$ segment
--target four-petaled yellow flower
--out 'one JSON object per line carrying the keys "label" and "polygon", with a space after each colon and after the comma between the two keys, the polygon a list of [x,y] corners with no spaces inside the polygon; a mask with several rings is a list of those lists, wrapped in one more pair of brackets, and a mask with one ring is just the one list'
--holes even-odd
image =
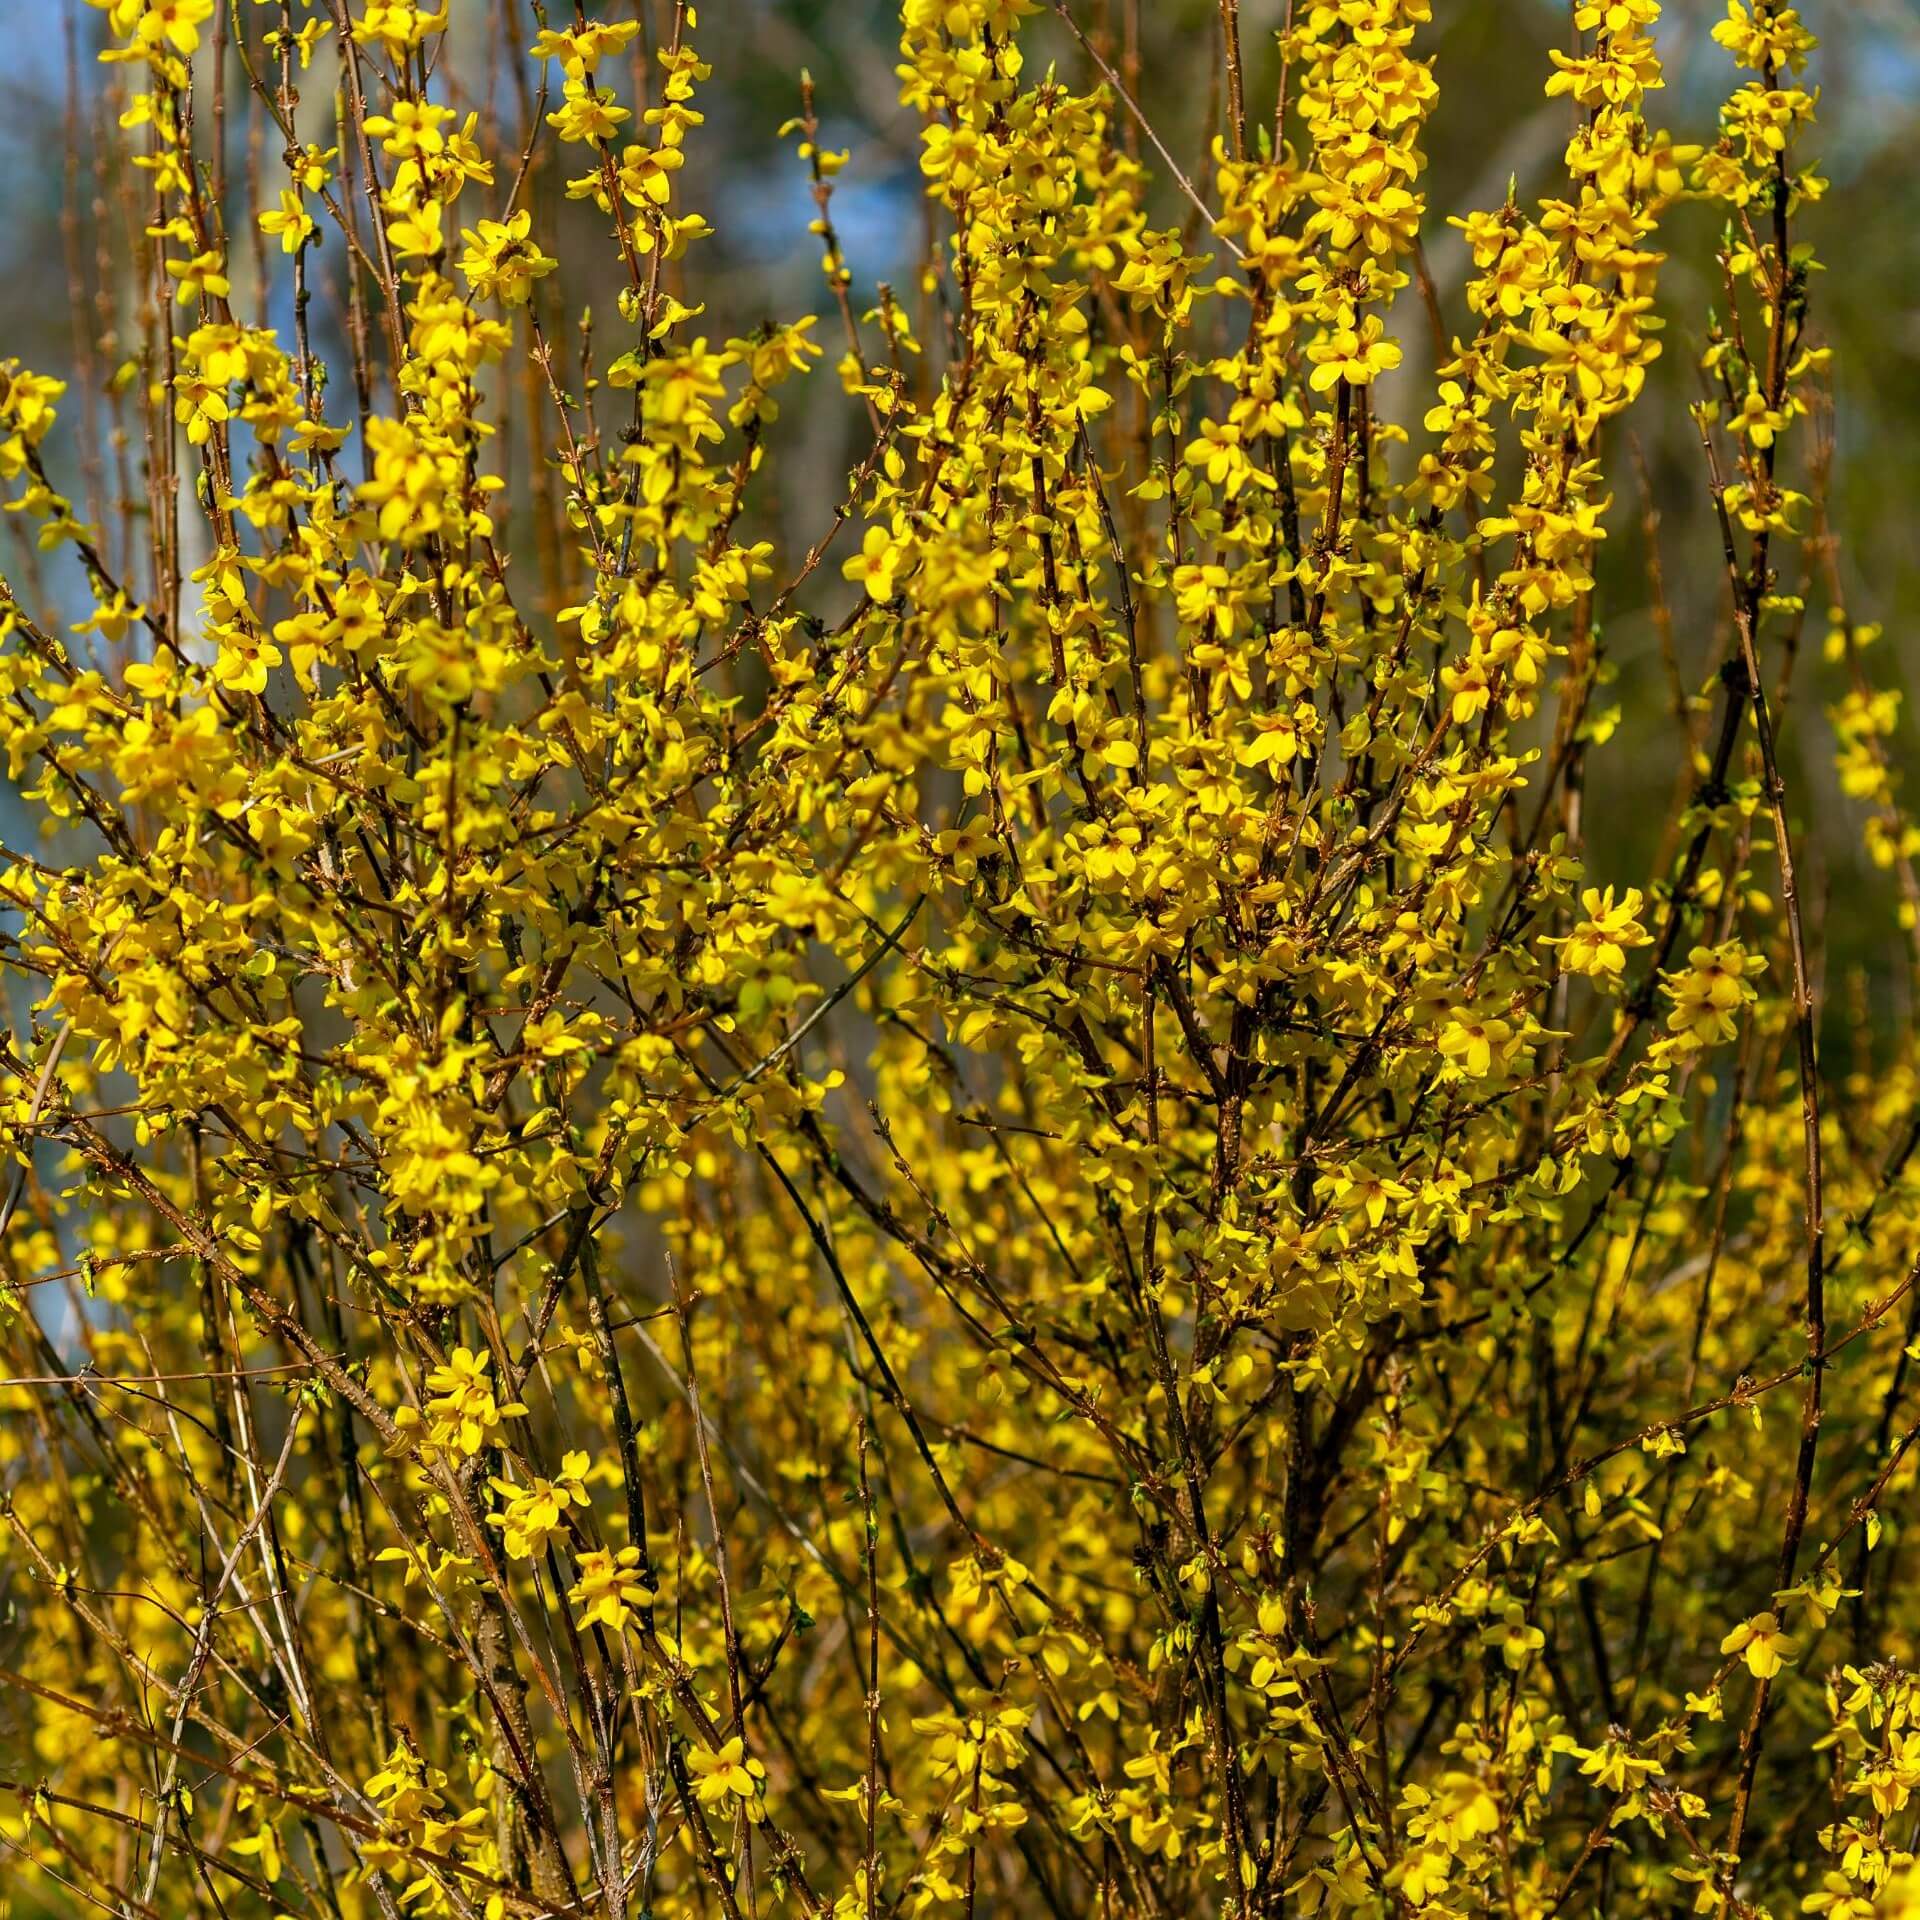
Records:
{"label": "four-petaled yellow flower", "polygon": [[530,238],[531,214],[523,207],[503,222],[482,219],[476,228],[461,231],[467,250],[459,263],[477,298],[498,297],[508,306],[526,305],[536,281],[555,270],[557,260],[543,254]]}
{"label": "four-petaled yellow flower", "polygon": [[1308,344],[1308,355],[1315,365],[1309,381],[1315,391],[1327,391],[1343,378],[1353,385],[1367,385],[1380,373],[1398,367],[1403,354],[1397,342],[1384,336],[1384,323],[1378,314],[1366,314],[1357,328],[1347,324]]}
{"label": "four-petaled yellow flower", "polygon": [[95,4],[108,4],[113,31],[119,36],[130,36],[145,46],[165,47],[182,57],[193,54],[199,46],[199,26],[214,14],[216,0],[95,0]]}
{"label": "four-petaled yellow flower", "polygon": [[1739,1010],[1757,998],[1748,976],[1765,970],[1764,956],[1748,954],[1740,942],[1733,939],[1713,947],[1697,946],[1690,951],[1686,968],[1666,976],[1673,1004],[1667,1020],[1670,1030],[1690,1042],[1712,1044],[1734,1037]]}
{"label": "four-petaled yellow flower", "polygon": [[1720,1643],[1721,1653],[1741,1653],[1751,1674],[1764,1681],[1776,1675],[1797,1656],[1798,1644],[1783,1630],[1775,1613],[1768,1611],[1754,1616],[1733,1629]]}
{"label": "four-petaled yellow flower", "polygon": [[503,1420],[526,1415],[528,1409],[520,1402],[499,1403],[489,1376],[491,1354],[456,1347],[444,1364],[433,1368],[426,1376],[427,1399],[423,1417],[407,1407],[394,1416],[404,1430],[425,1426],[426,1452],[444,1449],[470,1458],[493,1443]]}
{"label": "four-petaled yellow flower", "polygon": [[279,209],[262,212],[257,217],[259,226],[268,236],[280,238],[283,252],[289,255],[296,254],[317,229],[312,217],[305,212],[299,193],[288,188],[279,191]]}
{"label": "four-petaled yellow flower", "polygon": [[640,1548],[631,1545],[615,1551],[605,1549],[591,1550],[580,1556],[577,1565],[578,1577],[568,1596],[581,1608],[578,1618],[582,1627],[601,1622],[616,1632],[623,1631],[630,1617],[653,1601],[655,1595],[637,1570],[641,1560]]}
{"label": "four-petaled yellow flower", "polygon": [[1638,921],[1645,898],[1639,888],[1629,888],[1617,903],[1612,886],[1604,889],[1586,888],[1581,896],[1585,914],[1562,943],[1562,960],[1569,971],[1604,978],[1618,979],[1624,969],[1627,949],[1651,944],[1651,937]]}
{"label": "four-petaled yellow flower", "polygon": [[1483,1078],[1491,1074],[1496,1057],[1503,1058],[1514,1034],[1509,1021],[1496,1017],[1462,1013],[1451,1017],[1439,1035],[1438,1046],[1441,1053],[1472,1078]]}
{"label": "four-petaled yellow flower", "polygon": [[869,598],[874,602],[884,604],[894,598],[898,575],[907,563],[906,550],[892,538],[884,527],[872,526],[864,534],[860,553],[842,562],[844,576],[862,583]]}
{"label": "four-petaled yellow flower", "polygon": [[742,1737],[735,1735],[711,1751],[690,1747],[686,1758],[694,1779],[696,1795],[705,1806],[716,1806],[734,1798],[744,1803],[750,1820],[760,1817],[760,1795],[766,1772],[760,1762],[746,1754]]}
{"label": "four-petaled yellow flower", "polygon": [[591,1463],[586,1452],[575,1450],[565,1454],[560,1474],[554,1478],[537,1477],[522,1485],[495,1477],[489,1484],[504,1499],[504,1507],[489,1516],[489,1522],[502,1530],[507,1554],[514,1559],[539,1558],[552,1538],[566,1534],[570,1509],[586,1509],[591,1503],[583,1481]]}

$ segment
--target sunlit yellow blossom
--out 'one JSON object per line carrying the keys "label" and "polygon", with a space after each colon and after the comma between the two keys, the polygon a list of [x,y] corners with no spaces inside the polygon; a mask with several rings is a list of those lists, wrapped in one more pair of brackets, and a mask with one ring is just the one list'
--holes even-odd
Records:
{"label": "sunlit yellow blossom", "polygon": [[578,1621],[584,1627],[600,1622],[617,1633],[623,1631],[633,1614],[653,1601],[654,1594],[637,1571],[641,1558],[639,1548],[631,1546],[617,1550],[594,1550],[581,1555],[577,1561],[578,1577],[568,1596],[579,1608]]}

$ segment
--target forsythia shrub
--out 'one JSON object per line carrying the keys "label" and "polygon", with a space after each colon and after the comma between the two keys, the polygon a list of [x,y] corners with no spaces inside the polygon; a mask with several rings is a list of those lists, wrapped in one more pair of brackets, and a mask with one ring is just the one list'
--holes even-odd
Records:
{"label": "forsythia shrub", "polygon": [[[1920,1088],[1910,1036],[1872,1073],[1821,1072],[1817,954],[1777,742],[1813,597],[1845,789],[1862,803],[1899,973],[1920,930],[1890,691],[1844,602],[1821,487],[1826,352],[1809,323],[1809,33],[1778,0],[1727,0],[1725,107],[1695,145],[1657,126],[1656,0],[1577,0],[1547,81],[1573,128],[1551,197],[1459,213],[1472,271],[1455,335],[1421,258],[1430,0],[1299,0],[1281,37],[1279,98],[1249,100],[1236,0],[1221,0],[1225,90],[1209,164],[1182,168],[1067,0],[904,0],[898,70],[931,206],[923,285],[858,310],[810,88],[790,132],[818,210],[828,310],[723,340],[702,326],[699,215],[681,185],[708,75],[695,8],[435,10],[406,0],[101,0],[146,234],[146,344],[105,393],[138,508],[96,525],[61,491],[60,381],[0,367],[0,479],[47,566],[0,589],[0,738],[41,846],[0,849],[13,1026],[3,1054],[1,1871],[16,1913],[244,1916],[1500,1915],[1914,1913],[1920,1609],[1906,1584],[1920,1306]],[[1682,779],[1664,841],[1635,875],[1582,809],[1613,722],[1596,575],[1649,366],[1684,336],[1724,611],[1714,675],[1677,701]],[[554,337],[545,168],[604,237],[618,308]],[[797,471],[775,421],[831,352],[861,451],[851,475]],[[1715,311],[1662,334],[1663,220],[1682,201],[1713,208]],[[209,47],[239,71],[265,150],[230,231],[206,102]],[[448,104],[443,69],[505,18],[520,131]],[[754,537],[772,478],[814,514],[804,553]],[[1433,330],[1438,385],[1396,416],[1406,329]],[[329,358],[311,306],[322,291],[345,318]]]}

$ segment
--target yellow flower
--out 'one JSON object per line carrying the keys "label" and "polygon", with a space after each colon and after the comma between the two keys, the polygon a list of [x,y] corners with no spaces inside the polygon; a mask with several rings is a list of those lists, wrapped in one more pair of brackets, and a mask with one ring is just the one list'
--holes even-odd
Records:
{"label": "yellow flower", "polygon": [[1467,1014],[1451,1016],[1438,1037],[1439,1051],[1472,1078],[1484,1078],[1492,1072],[1496,1057],[1503,1057],[1512,1040],[1513,1028],[1505,1019]]}
{"label": "yellow flower", "polygon": [[1768,1679],[1776,1675],[1797,1656],[1797,1643],[1782,1630],[1777,1615],[1770,1611],[1757,1615],[1733,1629],[1720,1643],[1721,1653],[1742,1653],[1749,1670],[1756,1678]]}
{"label": "yellow flower", "polygon": [[198,26],[211,17],[214,11],[214,0],[145,0],[134,31],[143,44],[156,45],[163,42],[176,53],[185,56],[195,52],[199,44]]}
{"label": "yellow flower", "polygon": [[1327,391],[1343,378],[1353,385],[1367,385],[1380,373],[1399,366],[1402,355],[1398,342],[1384,336],[1384,323],[1376,313],[1365,315],[1359,327],[1343,326],[1309,343],[1308,356],[1315,364],[1309,382],[1315,391]]}
{"label": "yellow flower", "polygon": [[581,74],[623,51],[639,31],[638,21],[601,21],[575,29],[544,28],[536,35],[530,52],[535,61],[559,58],[569,76]]}
{"label": "yellow flower", "polygon": [[390,61],[401,62],[432,33],[446,30],[450,9],[444,3],[436,13],[426,13],[412,0],[366,0],[351,35],[359,44],[379,47]]}
{"label": "yellow flower", "polygon": [[750,1819],[759,1817],[758,1797],[766,1774],[760,1762],[746,1755],[742,1738],[735,1735],[713,1750],[690,1748],[687,1754],[688,1766],[694,1778],[696,1795],[705,1806],[717,1806],[732,1798],[746,1803]]}
{"label": "yellow flower", "polygon": [[318,38],[333,30],[332,23],[315,14],[289,35],[278,28],[271,29],[262,39],[268,53],[277,55],[283,44],[297,58],[300,71],[309,69]]}
{"label": "yellow flower", "polygon": [[282,189],[279,194],[279,210],[263,212],[257,216],[259,226],[267,235],[279,237],[284,252],[289,255],[296,254],[316,230],[314,221],[304,210],[297,191]]}
{"label": "yellow flower", "polygon": [[564,142],[601,145],[610,141],[630,115],[628,110],[618,105],[612,93],[594,88],[580,73],[569,72],[565,80],[563,105],[546,117]]}
{"label": "yellow flower", "polygon": [[476,229],[464,229],[461,234],[467,249],[459,265],[477,298],[497,297],[509,305],[525,305],[537,280],[552,272],[559,263],[543,253],[529,239],[531,215],[522,207],[505,222],[481,220]]}
{"label": "yellow flower", "polygon": [[862,582],[869,600],[883,604],[893,599],[897,584],[897,574],[906,564],[906,550],[894,541],[884,527],[871,526],[864,535],[860,553],[843,562],[843,572],[846,578]]}
{"label": "yellow flower", "polygon": [[[498,1403],[490,1377],[491,1355],[461,1347],[452,1352],[445,1363],[430,1370],[424,1383],[429,1396],[423,1412],[429,1451],[443,1448],[469,1457],[494,1444],[502,1420],[526,1415],[527,1408],[519,1402]],[[419,1425],[419,1415],[401,1424]],[[402,1409],[403,1415],[412,1415],[412,1409]]]}
{"label": "yellow flower", "polygon": [[583,1481],[590,1465],[587,1453],[572,1450],[565,1455],[560,1474],[552,1479],[537,1477],[522,1486],[496,1477],[488,1483],[505,1500],[504,1508],[488,1516],[490,1524],[502,1529],[508,1556],[517,1559],[539,1558],[550,1540],[565,1533],[570,1508],[586,1509],[591,1503]]}
{"label": "yellow flower", "polygon": [[1696,1043],[1714,1043],[1734,1037],[1739,1009],[1757,999],[1748,977],[1766,968],[1763,956],[1749,955],[1737,940],[1712,947],[1696,946],[1690,951],[1686,968],[1666,976],[1667,988],[1673,1004],[1667,1020],[1670,1030]]}
{"label": "yellow flower", "polygon": [[259,695],[265,691],[271,668],[279,664],[282,658],[281,649],[264,635],[244,624],[221,625],[218,634],[219,648],[213,669],[216,682],[232,691]]}
{"label": "yellow flower", "polygon": [[592,1550],[580,1556],[577,1565],[578,1579],[567,1596],[580,1607],[579,1622],[583,1627],[601,1622],[616,1632],[622,1632],[632,1614],[650,1604],[656,1596],[637,1571],[641,1557],[640,1548],[631,1545],[618,1550]]}
{"label": "yellow flower", "polygon": [[183,303],[202,298],[223,298],[231,291],[222,256],[217,251],[206,250],[184,260],[169,258],[165,261],[165,271],[179,282],[177,298]]}
{"label": "yellow flower", "polygon": [[1772,447],[1776,437],[1788,424],[1789,416],[1786,412],[1770,407],[1757,385],[1750,385],[1743,398],[1739,410],[1727,421],[1730,429],[1763,450]]}
{"label": "yellow flower", "polygon": [[1638,922],[1644,896],[1639,888],[1629,888],[1617,903],[1612,886],[1604,890],[1588,888],[1581,899],[1586,914],[1562,943],[1562,959],[1569,971],[1605,978],[1618,978],[1624,969],[1626,949],[1651,944],[1651,937]]}
{"label": "yellow flower", "polygon": [[189,444],[204,445],[209,440],[215,427],[228,420],[231,413],[224,382],[216,383],[198,374],[183,372],[175,377],[175,419],[186,425]]}
{"label": "yellow flower", "polygon": [[648,147],[640,145],[630,145],[625,148],[616,175],[623,196],[631,205],[665,207],[671,196],[671,175],[684,165],[685,153],[677,146]]}

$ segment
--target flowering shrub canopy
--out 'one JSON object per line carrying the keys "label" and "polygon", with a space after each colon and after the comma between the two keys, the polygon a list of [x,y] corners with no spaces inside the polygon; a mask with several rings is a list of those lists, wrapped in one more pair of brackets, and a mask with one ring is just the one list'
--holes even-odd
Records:
{"label": "flowering shrub canopy", "polygon": [[[1920,1613],[1903,1574],[1920,1296],[1913,1049],[1854,1079],[1822,1071],[1820,950],[1779,746],[1817,669],[1885,898],[1885,973],[1909,974],[1920,934],[1892,693],[1845,601],[1822,489],[1826,355],[1809,313],[1811,35],[1779,0],[1727,0],[1718,126],[1663,130],[1655,0],[1579,0],[1545,83],[1573,129],[1548,197],[1441,214],[1422,192],[1430,0],[1300,0],[1281,38],[1278,98],[1251,98],[1236,0],[1221,0],[1221,129],[1203,166],[1182,166],[1067,0],[903,0],[898,79],[919,134],[931,240],[920,285],[856,302],[809,84],[790,130],[817,206],[824,307],[724,340],[702,316],[702,217],[682,191],[708,69],[695,8],[502,8],[520,131],[449,101],[480,12],[401,0],[100,0],[138,178],[145,346],[109,385],[126,508],[98,522],[70,497],[62,383],[0,366],[0,481],[45,562],[0,589],[0,741],[42,843],[0,849],[14,1031],[1,1055],[5,1856],[16,1912],[137,1916],[1440,1915],[1911,1913]],[[1722,583],[1716,674],[1675,694],[1678,786],[1664,841],[1632,874],[1585,805],[1589,761],[1669,746],[1615,732],[1596,555],[1631,510],[1633,415],[1663,349],[1699,357],[1698,474],[1724,538],[1686,562]],[[618,300],[556,331],[552,170],[596,224]],[[831,356],[863,449],[851,474],[796,467],[779,408]],[[1668,216],[1708,205],[1714,310],[1663,326]],[[235,67],[264,153],[239,196],[208,131],[211,57]],[[1448,218],[1472,260],[1461,313],[1446,313],[1421,245]],[[803,552],[759,537],[773,485],[813,509]],[[1405,345],[1427,330],[1439,378],[1416,394]]]}

